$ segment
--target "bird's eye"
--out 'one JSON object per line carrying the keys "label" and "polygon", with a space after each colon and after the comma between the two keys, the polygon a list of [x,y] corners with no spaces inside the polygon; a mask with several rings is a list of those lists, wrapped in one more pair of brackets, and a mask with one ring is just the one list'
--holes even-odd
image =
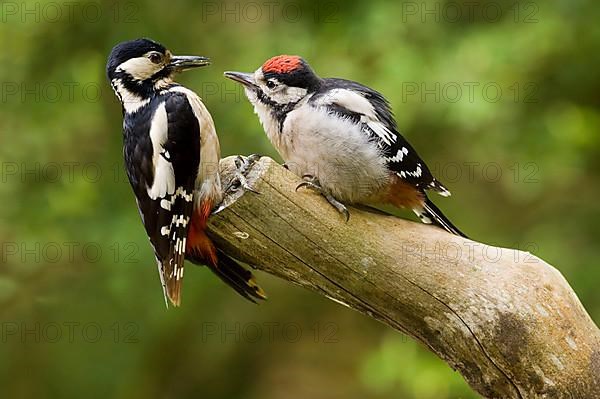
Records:
{"label": "bird's eye", "polygon": [[154,52],[152,53],[150,53],[148,57],[152,63],[153,62],[155,64],[159,64],[162,60],[162,56],[160,53]]}
{"label": "bird's eye", "polygon": [[276,87],[276,83],[270,80],[269,80],[266,82],[266,86],[270,89],[274,89]]}

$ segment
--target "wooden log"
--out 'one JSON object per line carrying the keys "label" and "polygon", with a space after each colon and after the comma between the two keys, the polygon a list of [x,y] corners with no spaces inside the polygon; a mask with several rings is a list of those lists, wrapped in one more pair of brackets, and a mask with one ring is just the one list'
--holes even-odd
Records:
{"label": "wooden log", "polygon": [[[318,194],[308,190],[294,191],[300,179],[269,158],[262,157],[249,172],[248,181],[260,194],[238,190],[227,195],[228,207],[209,219],[209,234],[226,253],[261,270],[306,288],[376,319],[418,340],[460,373],[475,391],[488,398],[600,398],[600,332],[560,272],[540,259],[526,252],[490,246],[449,234],[438,228],[405,220],[370,209],[349,208],[351,216],[348,222]],[[223,183],[227,186],[232,179],[233,156],[221,161]]]}

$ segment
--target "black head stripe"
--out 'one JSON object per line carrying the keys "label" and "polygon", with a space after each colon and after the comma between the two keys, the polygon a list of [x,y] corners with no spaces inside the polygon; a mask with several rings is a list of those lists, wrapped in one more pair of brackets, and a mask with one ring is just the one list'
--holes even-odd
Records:
{"label": "black head stripe", "polygon": [[319,87],[321,83],[321,79],[317,76],[310,66],[302,58],[299,65],[296,69],[295,69],[285,73],[274,72],[266,71],[268,72],[263,72],[265,79],[269,79],[274,78],[286,85],[292,87],[304,88],[311,92],[316,91]]}
{"label": "black head stripe", "polygon": [[110,81],[112,80],[117,67],[122,63],[132,58],[140,57],[151,51],[156,51],[162,54],[165,54],[167,50],[163,45],[150,39],[142,38],[140,39],[123,42],[114,46],[108,58],[107,67],[107,75]]}

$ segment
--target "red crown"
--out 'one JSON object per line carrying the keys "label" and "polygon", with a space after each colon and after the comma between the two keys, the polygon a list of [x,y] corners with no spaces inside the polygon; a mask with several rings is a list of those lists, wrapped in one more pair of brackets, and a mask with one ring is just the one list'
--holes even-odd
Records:
{"label": "red crown", "polygon": [[301,58],[298,56],[283,55],[279,55],[268,60],[263,64],[262,69],[263,73],[267,72],[272,73],[282,74],[289,73],[297,69],[301,66]]}

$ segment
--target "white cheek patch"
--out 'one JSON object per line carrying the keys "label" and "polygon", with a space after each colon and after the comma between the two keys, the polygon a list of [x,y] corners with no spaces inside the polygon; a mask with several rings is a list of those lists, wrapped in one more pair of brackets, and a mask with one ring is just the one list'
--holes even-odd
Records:
{"label": "white cheek patch", "polygon": [[[295,87],[290,87],[284,88],[275,92],[271,92],[266,86],[265,78],[261,67],[254,72],[254,81],[260,86],[262,90],[269,98],[271,100],[278,104],[286,104],[299,101],[307,95],[307,89]],[[256,95],[254,94],[249,94],[247,89],[246,94],[250,101],[254,103],[256,100]],[[280,84],[280,82],[275,79],[276,84]]]}
{"label": "white cheek patch", "polygon": [[140,81],[148,79],[161,69],[163,67],[159,64],[155,64],[151,62],[148,58],[143,56],[144,57],[139,57],[130,59],[124,62],[117,67],[117,71],[121,71],[126,73],[135,79]]}
{"label": "white cheek patch", "polygon": [[288,88],[276,92],[269,95],[270,99],[274,101],[279,104],[286,104],[299,101],[306,96],[307,90],[303,88],[293,87],[288,87]]}

